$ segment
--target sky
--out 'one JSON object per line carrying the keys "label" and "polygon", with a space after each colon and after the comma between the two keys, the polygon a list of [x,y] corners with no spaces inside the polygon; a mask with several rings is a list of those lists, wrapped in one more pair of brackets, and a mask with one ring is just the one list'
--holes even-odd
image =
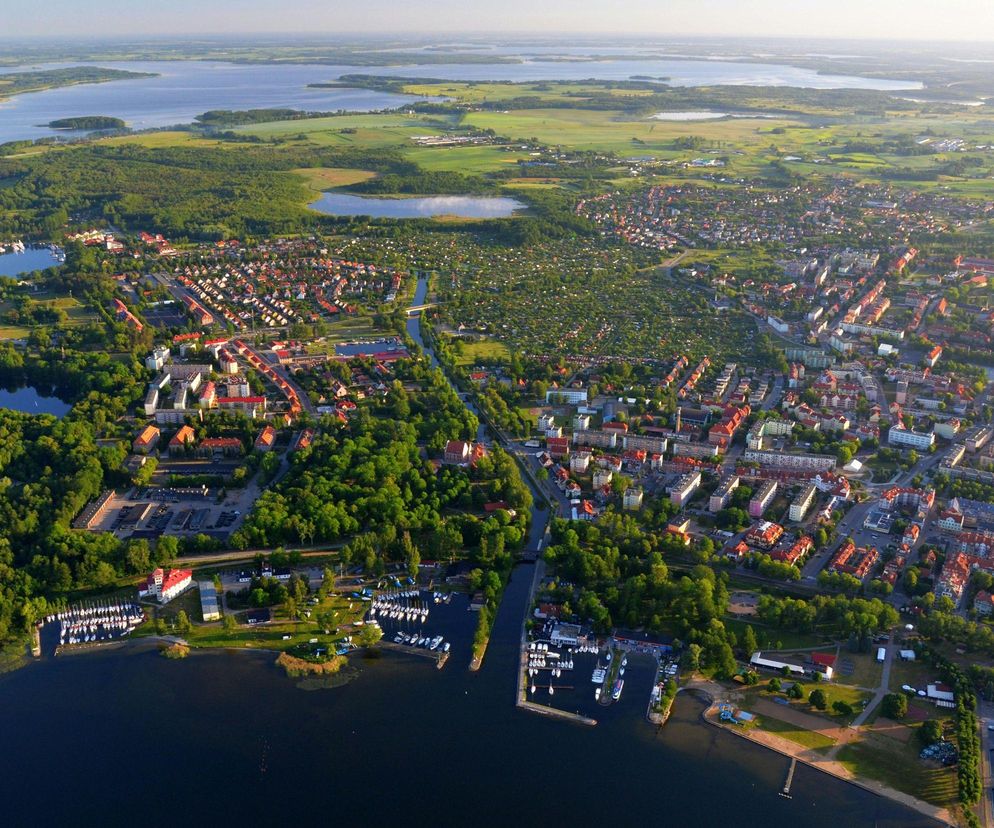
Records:
{"label": "sky", "polygon": [[661,35],[717,35],[994,41],[994,4],[989,0],[537,0],[278,0],[3,0],[2,25],[9,35],[80,37],[134,35],[272,34],[281,33],[333,34],[516,33],[548,34],[557,33]]}

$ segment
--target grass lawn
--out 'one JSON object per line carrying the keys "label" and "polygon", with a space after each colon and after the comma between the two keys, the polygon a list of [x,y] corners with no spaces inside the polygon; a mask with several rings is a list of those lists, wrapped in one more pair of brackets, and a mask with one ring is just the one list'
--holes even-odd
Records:
{"label": "grass lawn", "polygon": [[512,151],[500,146],[483,145],[477,146],[413,147],[404,153],[407,159],[416,163],[425,170],[434,171],[455,171],[471,174],[487,173],[499,170],[515,165],[518,160],[527,158],[527,154],[519,151]]}
{"label": "grass lawn", "polygon": [[892,691],[899,692],[904,684],[919,689],[925,689],[927,684],[936,680],[939,677],[935,668],[921,661],[907,662],[897,659],[891,666],[889,686]]}
{"label": "grass lawn", "polygon": [[[736,618],[726,617],[722,620],[727,630],[733,631],[739,639],[743,634],[746,626],[751,626],[758,642],[762,642],[763,634],[773,644],[780,643],[779,649],[790,650],[817,647],[829,640],[819,635],[799,633],[766,626]],[[776,649],[770,645],[769,650]]]}
{"label": "grass lawn", "polygon": [[955,768],[929,768],[918,756],[920,746],[917,739],[912,737],[906,744],[882,734],[865,733],[859,741],[845,745],[839,749],[836,758],[856,775],[877,780],[889,786],[936,805],[944,807],[954,807],[957,801],[957,778]]}
{"label": "grass lawn", "polygon": [[333,353],[336,345],[340,343],[369,338],[378,338],[384,336],[385,331],[376,327],[372,320],[367,317],[347,317],[341,320],[325,324],[325,334],[320,341],[309,342],[306,347],[307,353],[312,354],[324,354]]}
{"label": "grass lawn", "polygon": [[510,359],[510,352],[505,344],[496,340],[486,339],[472,340],[459,338],[455,340],[459,353],[457,364],[462,366],[474,365],[481,359],[491,360],[495,359],[502,360]]}
{"label": "grass lawn", "polygon": [[809,749],[825,751],[835,745],[835,740],[821,733],[802,729],[792,724],[776,719],[764,714],[760,716],[760,729],[770,732],[794,742]]}
{"label": "grass lawn", "polygon": [[0,325],[0,340],[23,339],[27,338],[30,334],[30,329],[20,326],[16,326]]}
{"label": "grass lawn", "polygon": [[[834,681],[843,684],[853,685],[870,688],[875,688],[879,686],[882,678],[882,665],[876,662],[875,657],[867,653],[851,653],[843,649],[839,655],[835,673],[833,677]],[[853,673],[849,675],[844,674],[840,667],[843,661],[851,662],[853,666]]]}
{"label": "grass lawn", "polygon": [[99,139],[99,143],[111,145],[136,144],[149,148],[182,147],[191,147],[231,148],[238,145],[229,142],[203,138],[193,133],[184,131],[163,131],[131,136],[122,136]]}

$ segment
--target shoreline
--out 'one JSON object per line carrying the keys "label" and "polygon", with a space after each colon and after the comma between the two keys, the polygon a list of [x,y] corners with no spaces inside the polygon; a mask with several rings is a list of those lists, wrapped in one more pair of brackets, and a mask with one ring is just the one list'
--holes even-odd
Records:
{"label": "shoreline", "polygon": [[706,724],[804,764],[808,767],[824,773],[876,795],[889,799],[949,826],[958,825],[948,809],[924,801],[871,779],[866,779],[855,776],[839,762],[826,760],[813,751],[770,733],[754,731],[747,732],[723,725],[713,719],[716,708],[713,700],[700,715],[701,720]]}

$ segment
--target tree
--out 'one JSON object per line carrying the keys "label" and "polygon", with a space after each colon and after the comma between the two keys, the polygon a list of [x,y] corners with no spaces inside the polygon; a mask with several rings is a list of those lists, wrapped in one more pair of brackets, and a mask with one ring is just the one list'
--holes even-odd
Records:
{"label": "tree", "polygon": [[819,710],[825,710],[827,707],[827,697],[825,691],[819,688],[815,688],[809,695],[808,700],[812,707]]}
{"label": "tree", "polygon": [[741,650],[746,659],[750,658],[758,649],[755,633],[751,624],[747,624],[742,634]]}
{"label": "tree", "polygon": [[702,651],[702,647],[695,643],[689,645],[682,658],[682,666],[684,670],[691,672],[697,671],[700,667],[700,659]]}
{"label": "tree", "polygon": [[768,688],[769,692],[780,692],[782,689],[782,681],[778,678],[774,677],[769,680],[768,684]]}
{"label": "tree", "polygon": [[186,634],[192,629],[192,625],[185,610],[180,610],[177,615],[176,620],[176,630],[182,634]]}
{"label": "tree", "polygon": [[237,620],[233,614],[228,613],[223,616],[222,623],[223,629],[227,632],[233,632],[237,627]]}
{"label": "tree", "polygon": [[787,691],[787,696],[792,699],[797,700],[801,700],[803,697],[803,689],[800,683],[796,682],[795,681]]}
{"label": "tree", "polygon": [[383,634],[382,630],[378,625],[372,624],[365,624],[356,636],[358,645],[367,648],[375,646],[381,639]]}
{"label": "tree", "polygon": [[937,720],[929,719],[922,723],[918,731],[919,740],[924,744],[928,745],[941,740],[943,736],[943,730],[941,722]]}
{"label": "tree", "polygon": [[907,698],[904,694],[896,693],[890,693],[885,696],[882,701],[881,710],[882,715],[893,720],[901,720],[906,716],[908,708]]}
{"label": "tree", "polygon": [[842,700],[837,700],[833,702],[832,707],[836,714],[842,716],[850,716],[853,714],[854,710],[850,703]]}

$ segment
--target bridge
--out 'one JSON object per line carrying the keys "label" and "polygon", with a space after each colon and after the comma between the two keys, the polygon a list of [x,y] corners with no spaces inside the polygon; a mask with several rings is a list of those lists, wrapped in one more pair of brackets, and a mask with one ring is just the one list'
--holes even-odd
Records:
{"label": "bridge", "polygon": [[407,314],[410,315],[414,313],[418,313],[424,310],[437,306],[438,302],[428,302],[418,305],[408,306],[406,309]]}

